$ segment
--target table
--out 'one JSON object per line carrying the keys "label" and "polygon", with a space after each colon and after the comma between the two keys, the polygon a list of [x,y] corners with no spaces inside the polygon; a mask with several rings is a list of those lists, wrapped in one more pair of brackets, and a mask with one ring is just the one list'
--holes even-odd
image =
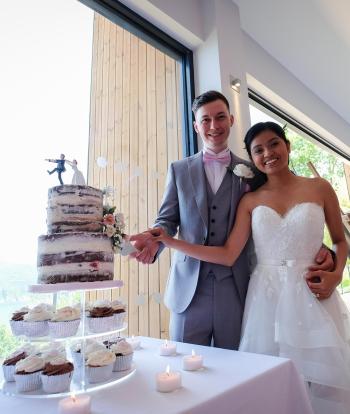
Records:
{"label": "table", "polygon": [[[177,355],[168,357],[159,356],[158,349],[163,340],[141,337],[142,349],[135,351],[134,356],[136,371],[130,378],[115,386],[91,393],[93,414],[173,414],[177,413],[200,414],[313,414],[307,395],[305,387],[292,362],[286,359],[181,343],[177,344]],[[155,374],[164,371],[168,363],[172,370],[181,370],[183,356],[190,354],[193,348],[197,354],[203,355],[205,368],[201,371],[190,372],[182,371],[182,388],[172,393],[163,394],[155,391]],[[0,412],[15,414],[36,414],[40,413],[57,414],[57,406],[59,399],[30,399],[0,395]]]}

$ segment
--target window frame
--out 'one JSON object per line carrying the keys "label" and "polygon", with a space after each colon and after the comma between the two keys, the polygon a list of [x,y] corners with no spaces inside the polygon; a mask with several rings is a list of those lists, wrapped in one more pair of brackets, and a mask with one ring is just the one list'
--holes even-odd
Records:
{"label": "window frame", "polygon": [[304,124],[280,108],[270,102],[257,92],[250,88],[248,88],[248,96],[250,101],[257,104],[278,117],[283,121],[290,125],[294,127],[313,140],[330,150],[345,160],[350,161],[350,155],[314,131],[309,128]]}

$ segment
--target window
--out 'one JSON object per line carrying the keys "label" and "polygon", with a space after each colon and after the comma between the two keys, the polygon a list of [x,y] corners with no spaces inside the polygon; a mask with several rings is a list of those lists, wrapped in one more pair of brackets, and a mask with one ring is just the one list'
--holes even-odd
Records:
{"label": "window", "polygon": [[[57,159],[62,152],[68,160],[76,159],[89,184],[98,188],[110,185],[115,189],[115,203],[118,210],[124,213],[129,233],[145,230],[155,218],[163,192],[168,164],[172,161],[197,152],[196,140],[192,127],[191,105],[194,93],[192,62],[192,52],[160,31],[116,1],[72,1],[38,0],[35,8],[28,4],[15,5],[8,3],[0,17],[0,43],[2,51],[2,69],[0,106],[2,118],[0,125],[2,161],[0,169],[4,202],[0,206],[3,219],[2,250],[0,261],[0,326],[5,326],[12,310],[25,305],[31,306],[44,300],[42,296],[28,295],[26,285],[37,282],[36,264],[37,237],[47,232],[46,225],[47,188],[59,184],[56,174],[48,175],[46,171],[54,168],[54,164],[44,161],[47,157]],[[168,336],[168,314],[161,300],[170,264],[170,253],[164,253],[158,262],[149,267],[139,265],[134,261],[116,256],[114,277],[125,282],[120,296],[128,303],[129,334]],[[68,165],[62,180],[70,184],[72,171]],[[98,298],[100,294],[92,294],[90,299]]]}

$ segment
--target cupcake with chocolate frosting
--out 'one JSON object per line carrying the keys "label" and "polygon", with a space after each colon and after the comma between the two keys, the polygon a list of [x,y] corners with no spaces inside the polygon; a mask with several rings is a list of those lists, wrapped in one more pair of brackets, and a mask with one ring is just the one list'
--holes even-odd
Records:
{"label": "cupcake with chocolate frosting", "polygon": [[48,322],[50,336],[56,338],[60,338],[72,336],[76,334],[80,323],[80,308],[67,306],[56,310],[52,317]]}
{"label": "cupcake with chocolate frosting", "polygon": [[16,367],[16,363],[23,359],[24,359],[35,352],[35,348],[31,345],[27,345],[20,348],[15,351],[8,356],[4,361],[2,367],[5,381],[10,382],[11,382],[15,381],[14,376]]}
{"label": "cupcake with chocolate frosting", "polygon": [[87,321],[90,332],[95,333],[107,332],[115,329],[115,323],[114,312],[110,301],[105,300],[101,300],[96,302],[90,307],[89,313],[87,317]]}
{"label": "cupcake with chocolate frosting", "polygon": [[15,336],[23,335],[24,333],[24,326],[23,322],[24,320],[24,316],[30,311],[29,307],[23,307],[18,310],[14,311],[10,321],[10,325],[12,332]]}
{"label": "cupcake with chocolate frosting", "polygon": [[20,360],[16,363],[15,370],[14,378],[16,383],[16,388],[18,392],[22,392],[33,391],[41,387],[41,373],[43,369],[45,364],[43,359],[36,355],[30,355],[25,358]]}
{"label": "cupcake with chocolate frosting", "polygon": [[41,379],[44,391],[48,393],[56,393],[63,392],[69,390],[74,368],[73,364],[63,357],[59,356],[48,361],[45,365],[41,375]]}

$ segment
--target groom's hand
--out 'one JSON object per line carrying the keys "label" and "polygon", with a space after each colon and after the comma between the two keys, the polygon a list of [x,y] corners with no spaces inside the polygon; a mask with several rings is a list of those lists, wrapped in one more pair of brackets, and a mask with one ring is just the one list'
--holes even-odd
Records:
{"label": "groom's hand", "polygon": [[139,251],[134,253],[129,256],[136,258],[137,261],[145,264],[149,264],[153,263],[156,254],[159,248],[159,242],[155,242],[152,233],[149,231],[145,231],[145,232],[138,234],[130,236],[129,240],[134,242],[134,247]]}
{"label": "groom's hand", "polygon": [[333,292],[339,283],[340,283],[341,279],[338,275],[332,272],[335,266],[333,258],[329,250],[324,247],[322,247],[319,251],[315,259],[316,264],[310,267],[308,272],[305,277],[307,283],[310,289],[315,296],[320,300],[328,298]]}

